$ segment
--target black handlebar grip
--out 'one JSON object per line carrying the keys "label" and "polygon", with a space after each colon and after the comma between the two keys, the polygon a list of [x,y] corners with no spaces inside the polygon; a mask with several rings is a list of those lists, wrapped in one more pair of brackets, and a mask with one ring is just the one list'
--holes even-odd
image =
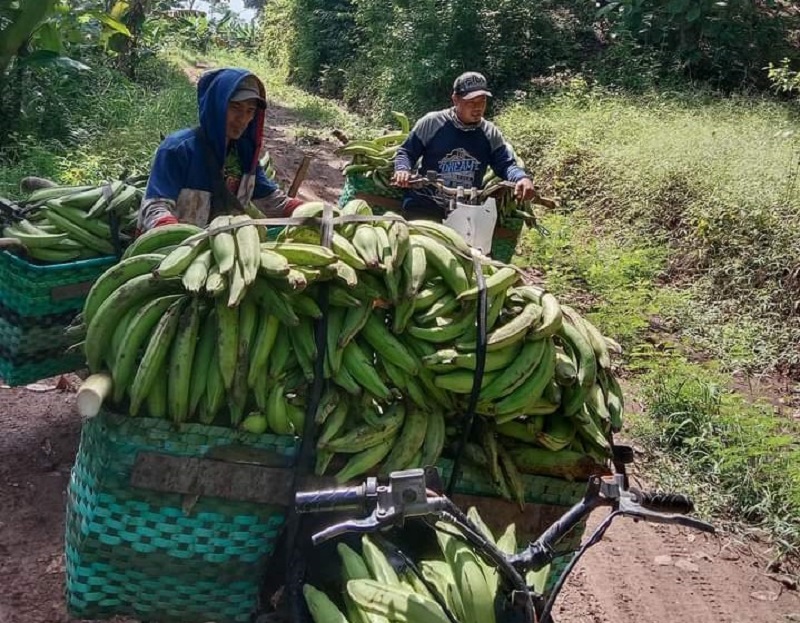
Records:
{"label": "black handlebar grip", "polygon": [[693,501],[687,495],[666,493],[642,492],[640,502],[641,506],[645,507],[651,510],[667,513],[688,514],[694,511],[694,506]]}
{"label": "black handlebar grip", "polygon": [[364,487],[349,487],[336,489],[322,490],[296,493],[295,504],[298,513],[314,513],[338,510],[353,510],[361,508],[365,501]]}

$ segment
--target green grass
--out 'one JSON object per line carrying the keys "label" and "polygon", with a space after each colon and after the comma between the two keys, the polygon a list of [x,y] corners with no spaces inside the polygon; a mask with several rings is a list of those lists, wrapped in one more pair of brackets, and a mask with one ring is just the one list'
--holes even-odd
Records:
{"label": "green grass", "polygon": [[[698,305],[698,288],[664,283],[674,251],[664,240],[641,234],[642,230],[617,220],[612,211],[601,218],[592,204],[576,199],[568,212],[545,214],[540,220],[551,232],[546,238],[529,231],[524,235],[515,263],[543,271],[548,286],[559,298],[583,311],[604,333],[621,341],[625,347],[624,366],[632,391],[627,397],[637,396],[644,406],[644,413],[628,415],[627,430],[648,449],[647,478],[650,484],[693,494],[703,515],[714,517],[715,522],[744,522],[769,531],[783,552],[798,553],[800,539],[800,427],[793,419],[777,415],[774,407],[766,401],[751,401],[733,389],[737,384],[729,372],[733,362],[714,358],[714,354],[731,357],[738,352],[740,364],[749,363],[747,346],[753,344],[759,329],[746,322],[709,314],[710,307]],[[707,344],[700,344],[684,324],[686,318],[706,322]],[[718,353],[703,347],[713,343]]]}
{"label": "green grass", "polygon": [[653,282],[663,268],[666,260],[666,249],[656,246],[636,246],[621,235],[608,235],[594,228],[590,220],[580,213],[546,215],[541,221],[551,233],[545,237],[529,230],[522,239],[516,263],[541,269],[546,272],[548,287],[556,294],[566,299],[575,301],[575,307],[588,314],[589,318],[623,343],[631,345],[648,325],[649,319],[663,307],[663,299],[670,294],[653,288]]}
{"label": "green grass", "polygon": [[[582,208],[598,229],[612,220],[640,248],[662,247],[670,255],[659,281],[693,285],[692,307],[676,308],[682,327],[707,349],[734,367],[754,369],[800,364],[799,354],[784,346],[800,340],[800,323],[796,320],[795,303],[800,293],[800,280],[793,268],[800,265],[800,248],[795,233],[800,227],[800,124],[791,105],[741,97],[724,99],[702,94],[649,95],[637,98],[595,94],[579,82],[562,95],[519,103],[502,110],[496,120],[547,191],[560,195],[567,210]],[[717,327],[736,324],[740,327],[708,330],[709,320]]]}
{"label": "green grass", "polygon": [[752,404],[730,389],[731,379],[705,367],[679,360],[652,362],[649,371],[640,380],[649,418],[634,418],[632,432],[651,448],[660,468],[653,471],[661,485],[685,490],[687,483],[693,483],[690,493],[701,501],[705,512],[729,521],[746,521],[769,531],[782,551],[797,554],[800,546],[800,524],[797,519],[800,508],[800,448],[797,441],[800,429],[794,421],[776,416],[772,405],[760,402]]}
{"label": "green grass", "polygon": [[70,75],[55,94],[64,99],[69,135],[64,141],[44,138],[32,132],[17,135],[10,146],[0,152],[0,195],[14,197],[19,195],[18,180],[27,175],[39,175],[67,184],[91,183],[146,170],[163,135],[197,123],[196,98],[195,90],[177,66],[155,59],[142,71],[142,82],[132,83],[115,71],[97,65],[90,73]]}

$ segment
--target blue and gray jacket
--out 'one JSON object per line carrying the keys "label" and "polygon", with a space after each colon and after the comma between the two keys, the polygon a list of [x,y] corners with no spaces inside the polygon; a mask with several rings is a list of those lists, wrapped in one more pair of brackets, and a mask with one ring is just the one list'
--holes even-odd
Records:
{"label": "blue and gray jacket", "polygon": [[[139,215],[138,229],[142,232],[152,228],[163,217],[173,215],[180,221],[206,227],[210,217],[213,172],[206,151],[196,128],[187,128],[169,135],[161,144],[155,154],[147,187]],[[242,136],[236,141],[235,148],[238,155],[242,174],[237,188],[230,189],[244,206],[250,201],[267,216],[281,216],[287,200],[286,196],[266,175],[258,161],[262,145],[265,112],[260,108]],[[198,98],[200,127],[210,143],[215,161],[221,171],[226,158],[226,117],[229,100],[243,79],[254,74],[244,69],[226,68],[208,72],[202,75],[198,83]],[[266,94],[262,82],[257,80],[262,97]]]}
{"label": "blue and gray jacket", "polygon": [[[460,186],[481,188],[486,169],[489,165],[499,177],[514,183],[528,176],[517,164],[498,127],[484,118],[478,124],[468,125],[459,120],[454,108],[429,113],[417,121],[406,140],[398,150],[395,161],[395,171],[412,171],[421,159],[417,169],[422,175],[431,170],[436,171],[448,187]],[[412,203],[417,207],[439,209],[430,192],[411,190],[405,192],[403,208]]]}

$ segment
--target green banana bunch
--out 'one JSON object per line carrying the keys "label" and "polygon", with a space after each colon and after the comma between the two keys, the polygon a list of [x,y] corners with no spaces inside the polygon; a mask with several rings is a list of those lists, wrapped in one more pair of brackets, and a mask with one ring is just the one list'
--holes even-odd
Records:
{"label": "green banana bunch", "polygon": [[[302,434],[305,404],[319,355],[314,323],[327,322],[326,352],[322,366],[326,390],[316,415],[316,470],[345,482],[365,475],[430,465],[458,451],[461,419],[473,390],[477,360],[477,290],[469,247],[454,231],[436,224],[413,221],[335,222],[332,249],[318,245],[318,232],[308,226],[288,227],[275,242],[262,242],[263,229],[247,216],[220,216],[205,229],[180,224],[157,228],[136,239],[119,263],[99,278],[86,299],[82,320],[85,331],[84,350],[92,372],[109,372],[114,384],[111,399],[119,411],[169,418],[177,423],[196,421],[282,435]],[[622,427],[623,396],[611,366],[611,354],[619,349],[588,320],[541,288],[524,284],[516,268],[483,260],[488,302],[486,359],[477,402],[478,423],[465,450],[465,467],[489,475],[498,495],[525,503],[523,473],[573,473],[610,458],[610,434]],[[341,208],[339,215],[373,216],[368,203],[356,199]],[[300,207],[303,216],[320,216],[322,204]],[[321,296],[326,289],[328,314],[322,315]]]}
{"label": "green banana bunch", "polygon": [[[466,541],[454,536],[452,525],[436,533],[442,556],[416,562],[426,585],[411,570],[396,570],[385,553],[367,536],[362,537],[361,553],[342,543],[337,546],[341,564],[342,587],[339,595],[330,596],[310,585],[304,586],[304,596],[315,623],[341,623],[345,621],[361,623],[416,623],[420,622],[445,623],[453,618],[464,623],[495,623],[495,601],[502,598],[496,570],[477,556]],[[467,515],[473,525],[504,552],[511,554],[517,551],[516,525],[510,524],[497,541],[475,508],[469,508]],[[536,581],[536,588],[542,591],[547,575],[547,571],[539,578],[529,578]],[[339,609],[337,601],[345,606]],[[447,615],[441,603],[448,609]]]}
{"label": "green banana bunch", "polygon": [[410,132],[411,124],[407,116],[399,112],[392,112],[393,116],[400,126],[400,131],[388,131],[381,135],[368,139],[351,140],[337,150],[338,155],[350,157],[351,161],[343,169],[343,175],[358,175],[370,178],[378,189],[397,193],[397,189],[391,187],[391,178],[394,172],[394,161],[398,148],[405,140]]}
{"label": "green banana bunch", "polygon": [[117,219],[121,244],[125,246],[130,242],[135,228],[138,208],[143,196],[143,191],[137,184],[119,180],[115,180],[95,186],[51,186],[34,190],[21,204],[26,210],[24,218],[8,222],[2,229],[2,236],[17,241],[31,259],[44,263],[60,263],[95,257],[113,255],[117,250],[114,245],[111,226],[112,216]]}

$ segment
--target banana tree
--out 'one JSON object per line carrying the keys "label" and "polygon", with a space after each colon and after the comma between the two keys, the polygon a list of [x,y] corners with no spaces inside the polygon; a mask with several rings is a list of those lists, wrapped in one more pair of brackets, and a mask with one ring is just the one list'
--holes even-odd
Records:
{"label": "banana tree", "polygon": [[4,74],[21,48],[25,45],[38,26],[45,20],[55,7],[57,0],[18,0],[18,2],[5,5],[0,8],[0,76]]}
{"label": "banana tree", "polygon": [[0,3],[0,144],[4,143],[21,119],[33,85],[39,68],[47,66],[70,70],[89,70],[88,66],[80,61],[87,51],[105,48],[111,32],[130,37],[130,33],[125,25],[103,11],[103,2],[99,0],[14,0]]}

